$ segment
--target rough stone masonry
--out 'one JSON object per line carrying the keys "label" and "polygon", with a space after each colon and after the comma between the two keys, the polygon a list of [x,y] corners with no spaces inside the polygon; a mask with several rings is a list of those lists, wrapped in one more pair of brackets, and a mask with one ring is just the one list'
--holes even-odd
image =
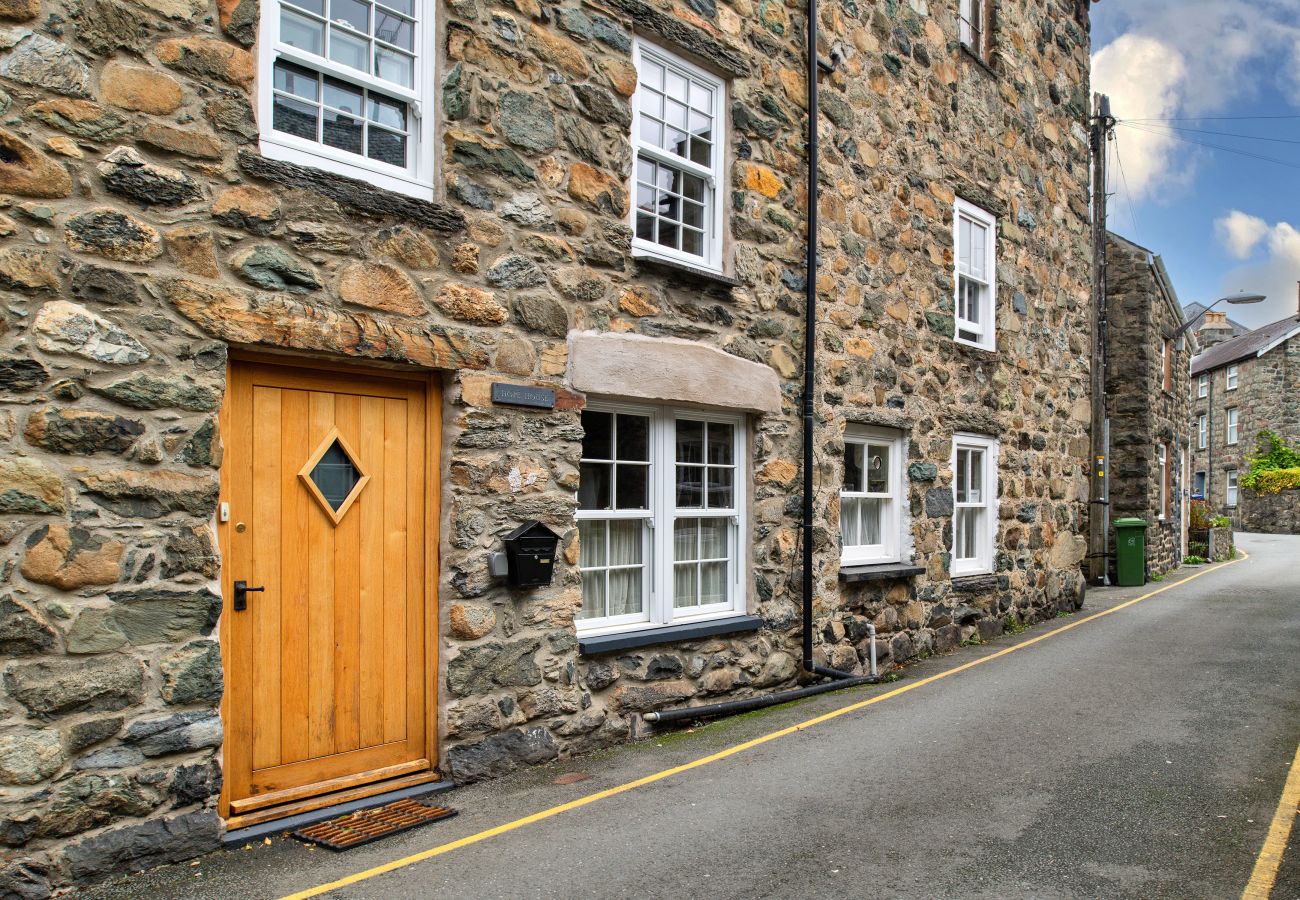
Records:
{"label": "rough stone masonry", "polygon": [[[429,203],[259,154],[254,0],[0,0],[0,289],[0,647],[0,896],[45,897],[58,885],[193,855],[217,845],[222,754],[219,557],[213,524],[223,443],[217,425],[232,350],[277,348],[303,359],[436,370],[445,380],[440,601],[440,766],[455,779],[474,779],[627,739],[644,710],[792,686],[799,670],[797,497],[806,162],[803,5],[756,0],[451,0],[436,7],[434,201]],[[822,4],[823,55],[838,47],[844,62],[823,80],[821,173],[815,556],[817,661],[860,672],[872,623],[888,665],[1076,606],[1082,594],[1088,407],[1087,7],[1064,0],[1000,0],[988,64],[960,46],[956,0],[828,0]],[[771,368],[781,380],[782,410],[751,418],[748,597],[759,631],[594,657],[579,654],[574,622],[580,601],[575,513],[583,395],[567,389],[568,337],[579,330],[684,339]],[[632,259],[628,223],[633,34],[697,59],[728,81],[725,279],[707,279]],[[909,542],[921,576],[842,587],[839,578],[840,437],[846,422],[885,424],[906,433]],[[995,574],[952,581],[952,434],[966,429],[1001,440]],[[953,202],[959,195],[998,216],[996,351],[954,343]],[[511,592],[488,574],[487,555],[513,526],[536,518],[563,534],[562,558],[551,588]],[[494,406],[491,381],[557,387],[554,412]]]}

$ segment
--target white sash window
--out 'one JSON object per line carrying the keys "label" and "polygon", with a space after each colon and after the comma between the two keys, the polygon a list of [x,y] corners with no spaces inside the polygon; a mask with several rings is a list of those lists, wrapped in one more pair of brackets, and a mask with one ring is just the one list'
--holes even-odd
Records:
{"label": "white sash window", "polygon": [[844,447],[844,474],[841,492],[840,526],[842,545],[842,565],[862,565],[900,561],[902,486],[902,435],[895,431],[851,425],[846,428]]}
{"label": "white sash window", "polygon": [[955,576],[992,573],[994,564],[994,544],[997,520],[997,464],[998,442],[981,436],[960,434],[955,436],[952,462],[954,502],[953,539],[951,574]]}
{"label": "white sash window", "polygon": [[745,424],[743,417],[661,407],[592,404],[582,414],[584,434],[580,476],[578,517],[583,604],[576,623],[583,633],[597,633],[718,618],[744,612],[744,543],[742,527],[746,487]]}
{"label": "white sash window", "polygon": [[996,348],[995,327],[996,295],[996,217],[958,197],[954,208],[955,274],[955,340],[990,350]]}
{"label": "white sash window", "polygon": [[274,0],[262,7],[259,41],[258,97],[261,153],[271,158],[310,166],[425,199],[432,199],[432,117],[425,114],[434,108],[432,0]]}

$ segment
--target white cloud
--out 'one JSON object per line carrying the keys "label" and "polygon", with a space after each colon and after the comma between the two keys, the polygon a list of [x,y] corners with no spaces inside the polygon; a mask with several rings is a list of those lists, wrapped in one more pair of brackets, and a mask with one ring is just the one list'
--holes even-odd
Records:
{"label": "white cloud", "polygon": [[1225,309],[1232,318],[1250,327],[1257,327],[1297,313],[1300,287],[1297,283],[1300,278],[1300,229],[1284,221],[1270,225],[1262,220],[1242,213],[1243,218],[1258,221],[1266,231],[1254,241],[1253,247],[1264,251],[1260,260],[1236,268],[1226,273],[1220,285],[1221,295],[1241,290],[1263,293],[1267,296],[1266,301],[1258,305],[1233,307]]}
{"label": "white cloud", "polygon": [[1215,231],[1220,242],[1232,258],[1242,260],[1248,259],[1256,247],[1270,232],[1270,227],[1263,219],[1237,210],[1232,210],[1228,215],[1215,220]]}
{"label": "white cloud", "polygon": [[1300,0],[1127,0],[1115,10],[1107,31],[1117,35],[1093,54],[1093,89],[1111,96],[1113,114],[1121,120],[1149,120],[1116,130],[1133,201],[1189,178],[1187,155],[1194,150],[1178,139],[1199,137],[1170,131],[1150,120],[1223,113],[1268,85],[1300,105]]}

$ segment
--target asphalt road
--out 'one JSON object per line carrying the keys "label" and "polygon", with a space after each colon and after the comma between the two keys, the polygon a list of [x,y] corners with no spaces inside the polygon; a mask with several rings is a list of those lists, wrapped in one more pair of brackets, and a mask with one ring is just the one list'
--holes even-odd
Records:
{"label": "asphalt road", "polygon": [[[1243,536],[1239,543],[1252,557],[1176,584],[1090,592],[1084,612],[916,666],[896,685],[839,692],[441,795],[461,816],[345,854],[309,849],[285,838],[145,874],[93,891],[87,897],[274,897],[326,883],[720,750],[946,671],[951,675],[725,758],[339,889],[329,896],[352,898],[636,897],[1239,898],[1272,820],[1300,732],[1300,537]],[[1293,836],[1272,900],[1300,900],[1300,835]],[[1080,619],[1167,585],[1169,590],[1091,622]],[[1066,631],[961,671],[951,670],[1064,627]],[[570,771],[592,776],[574,785],[555,785],[553,779]]]}

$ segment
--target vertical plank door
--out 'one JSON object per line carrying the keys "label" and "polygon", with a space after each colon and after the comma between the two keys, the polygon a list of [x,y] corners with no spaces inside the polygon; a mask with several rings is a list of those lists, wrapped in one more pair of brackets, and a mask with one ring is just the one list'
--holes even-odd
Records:
{"label": "vertical plank door", "polygon": [[[425,417],[438,415],[428,381],[348,372],[314,371],[270,364],[234,363],[224,419],[223,501],[229,502],[229,520],[223,524],[224,656],[227,673],[225,811],[232,816],[429,770],[434,753],[429,737],[436,721],[429,672],[433,664],[430,558],[437,501],[436,470],[428,461],[432,423]],[[234,582],[264,589],[247,594],[246,609],[235,609]]]}

